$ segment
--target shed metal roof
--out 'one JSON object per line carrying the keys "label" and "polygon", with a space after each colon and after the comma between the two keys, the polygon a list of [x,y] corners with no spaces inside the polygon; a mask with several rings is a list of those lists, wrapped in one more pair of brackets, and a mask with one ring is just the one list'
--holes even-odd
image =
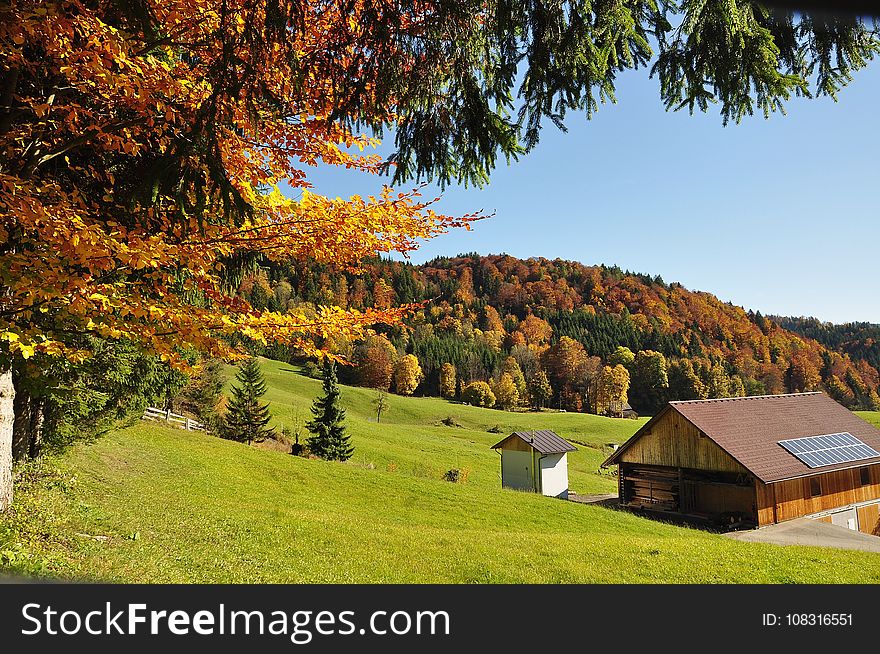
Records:
{"label": "shed metal roof", "polygon": [[880,431],[823,393],[818,392],[783,395],[672,402],[614,453],[602,466],[614,463],[624,451],[647,431],[669,410],[676,411],[762,481],[768,483],[855,467],[880,463],[880,457],[876,458],[811,468],[780,445],[779,441],[847,432],[880,452]]}
{"label": "shed metal roof", "polygon": [[539,431],[521,432],[515,432],[490,448],[497,449],[505,442],[511,438],[516,437],[520,439],[540,453],[546,455],[576,451],[576,448],[567,441],[551,430],[537,430]]}

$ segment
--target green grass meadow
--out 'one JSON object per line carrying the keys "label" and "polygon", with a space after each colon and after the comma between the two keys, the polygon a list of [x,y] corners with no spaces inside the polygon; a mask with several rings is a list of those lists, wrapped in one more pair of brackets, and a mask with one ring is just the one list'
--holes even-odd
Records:
{"label": "green grass meadow", "polygon": [[[8,573],[119,582],[564,583],[568,582],[723,583],[813,583],[880,582],[880,557],[874,554],[807,547],[780,547],[734,541],[716,534],[657,522],[617,511],[501,489],[499,455],[489,448],[504,436],[486,431],[496,424],[506,433],[515,429],[552,429],[579,445],[570,456],[571,488],[582,494],[614,492],[614,478],[597,470],[610,444],[624,441],[644,422],[565,413],[510,413],[464,406],[438,399],[388,396],[390,407],[377,425],[370,390],[342,387],[348,425],[356,449],[354,458],[345,464],[312,460],[141,422],[20,470],[15,506],[0,518],[0,564]],[[264,361],[269,400],[277,424],[292,424],[297,414],[307,420],[312,399],[320,392],[320,382],[303,376],[286,364]],[[466,484],[443,482],[442,473],[454,467],[468,470]],[[448,427],[439,422],[450,415],[463,426]],[[862,416],[880,424],[880,414]]]}
{"label": "green grass meadow", "polygon": [[879,428],[880,428],[880,412],[856,412],[856,416],[857,415],[868,422]]}

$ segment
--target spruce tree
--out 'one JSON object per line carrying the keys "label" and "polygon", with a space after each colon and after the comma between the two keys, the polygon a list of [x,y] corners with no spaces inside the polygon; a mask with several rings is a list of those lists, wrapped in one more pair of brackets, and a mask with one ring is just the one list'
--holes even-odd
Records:
{"label": "spruce tree", "polygon": [[306,443],[311,453],[325,460],[345,461],[351,457],[353,452],[349,436],[345,432],[344,420],[346,411],[340,406],[340,393],[338,385],[335,364],[328,361],[323,367],[323,387],[324,395],[315,400],[311,409],[315,418],[306,424],[306,428],[311,434]]}
{"label": "spruce tree", "polygon": [[242,363],[236,376],[236,384],[231,389],[232,396],[227,410],[223,432],[224,437],[233,440],[250,443],[264,440],[273,434],[273,430],[267,426],[271,418],[268,404],[261,404],[259,400],[266,392],[266,385],[257,359],[252,357]]}

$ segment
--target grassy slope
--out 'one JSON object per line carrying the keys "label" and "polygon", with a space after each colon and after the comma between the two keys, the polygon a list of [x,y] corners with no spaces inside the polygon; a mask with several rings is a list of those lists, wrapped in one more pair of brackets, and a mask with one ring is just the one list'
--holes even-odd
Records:
{"label": "grassy slope", "polygon": [[[345,386],[343,396],[349,426],[356,448],[354,463],[386,469],[390,466],[402,474],[437,479],[448,469],[456,467],[469,470],[468,485],[495,490],[500,483],[500,457],[489,448],[515,429],[553,429],[565,437],[582,444],[568,459],[571,490],[583,494],[616,492],[616,483],[608,471],[599,472],[599,467],[611,451],[606,444],[624,442],[646,421],[617,420],[582,414],[558,413],[516,413],[482,409],[435,398],[406,398],[391,394],[387,396],[390,406],[377,425],[373,402],[375,390]],[[266,360],[263,367],[269,389],[266,397],[271,403],[276,426],[291,425],[297,413],[303,421],[311,418],[310,407],[313,400],[321,391],[321,381],[303,377],[288,365]],[[462,427],[448,427],[439,421],[451,415]],[[501,427],[502,434],[488,433],[488,429],[497,425]]]}
{"label": "grassy slope", "polygon": [[[498,436],[484,432],[486,425],[551,428],[588,444],[620,441],[635,429],[635,423],[564,414],[516,415],[452,405],[440,400],[391,398],[392,407],[381,427],[369,421],[371,392],[347,388],[343,391],[357,452],[355,465],[306,460],[195,434],[141,424],[112,434],[91,445],[80,445],[38,474],[25,475],[14,512],[0,519],[0,528],[12,527],[22,550],[47,561],[46,573],[113,580],[153,582],[880,582],[880,566],[876,555],[814,548],[786,548],[737,542],[713,534],[662,524],[623,513],[499,489],[497,455],[487,448]],[[319,384],[288,371],[283,364],[265,363],[273,409],[282,422],[307,407]],[[581,448],[573,457],[572,486],[583,492],[610,488],[611,481],[591,474],[602,454],[591,448]],[[471,468],[468,484],[456,485],[438,480],[439,473],[454,464]],[[452,413],[466,428],[436,427],[434,422]],[[88,535],[110,536],[99,542]]]}

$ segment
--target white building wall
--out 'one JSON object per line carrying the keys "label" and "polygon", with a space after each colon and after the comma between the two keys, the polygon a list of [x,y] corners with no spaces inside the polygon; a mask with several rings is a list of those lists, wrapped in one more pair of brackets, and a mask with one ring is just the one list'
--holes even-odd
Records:
{"label": "white building wall", "polygon": [[548,455],[540,459],[541,477],[541,490],[543,495],[567,499],[569,486],[567,460],[567,453]]}
{"label": "white building wall", "polygon": [[508,488],[517,490],[536,491],[535,484],[535,478],[533,474],[533,456],[531,452],[526,452],[514,450],[502,450],[501,454],[502,472],[502,486]]}
{"label": "white building wall", "polygon": [[850,508],[845,510],[836,512],[831,515],[831,523],[834,525],[844,527],[853,530],[858,530],[859,526],[857,510],[854,508]]}

